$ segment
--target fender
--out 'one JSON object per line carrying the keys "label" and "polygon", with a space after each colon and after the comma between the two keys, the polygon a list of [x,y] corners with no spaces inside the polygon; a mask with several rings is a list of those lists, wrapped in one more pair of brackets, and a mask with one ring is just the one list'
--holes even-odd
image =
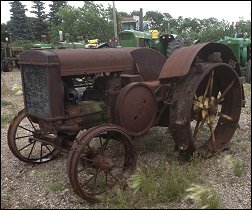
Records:
{"label": "fender", "polygon": [[[204,43],[190,46],[181,48],[174,52],[167,60],[162,69],[159,76],[159,80],[172,78],[175,77],[179,77],[187,75],[192,66],[197,64],[201,62],[218,62],[222,63],[223,62],[229,64],[236,72],[241,77],[241,73],[240,68],[237,60],[231,49],[227,46],[223,44],[217,43],[213,43]],[[219,52],[220,54],[219,58],[214,55],[215,52]]]}

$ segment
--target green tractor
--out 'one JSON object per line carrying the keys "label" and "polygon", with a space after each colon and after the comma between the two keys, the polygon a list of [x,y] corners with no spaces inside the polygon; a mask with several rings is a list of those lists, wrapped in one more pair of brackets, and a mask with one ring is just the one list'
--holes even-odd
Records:
{"label": "green tractor", "polygon": [[23,47],[18,46],[14,46],[11,42],[11,40],[10,33],[6,31],[6,32],[3,33],[3,36],[1,42],[1,72],[9,72],[13,71],[14,66],[18,68],[19,68],[18,59],[19,61],[19,54],[24,50]]}
{"label": "green tractor", "polygon": [[129,18],[125,18],[121,23],[121,27],[122,31],[119,34],[119,43],[121,47],[147,47],[152,48],[157,50],[168,58],[174,51],[184,46],[184,40],[176,35],[166,33],[160,34],[158,30],[152,30],[153,21],[143,21],[143,12],[140,8],[140,16],[134,16]]}
{"label": "green tractor", "polygon": [[251,39],[247,38],[244,37],[244,34],[235,34],[233,38],[229,37],[226,36],[225,38],[220,40],[219,42],[226,45],[230,47],[234,54],[241,68],[242,75],[245,77],[245,81],[248,83],[251,83]]}
{"label": "green tractor", "polygon": [[70,35],[66,33],[65,35],[67,40],[63,41],[63,34],[61,30],[59,33],[60,37],[60,41],[54,44],[50,43],[47,42],[45,34],[41,36],[42,39],[40,43],[37,43],[33,45],[31,49],[35,49],[33,50],[40,49],[72,49],[81,48],[85,48],[85,42],[69,42],[67,39],[67,37]]}

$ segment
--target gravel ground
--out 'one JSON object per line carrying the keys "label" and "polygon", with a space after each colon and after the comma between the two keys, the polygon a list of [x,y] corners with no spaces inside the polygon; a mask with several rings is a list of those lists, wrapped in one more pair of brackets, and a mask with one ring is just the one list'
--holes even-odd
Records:
{"label": "gravel ground", "polygon": [[[15,158],[8,148],[7,141],[7,133],[8,125],[1,126],[1,208],[31,208],[52,209],[101,208],[105,208],[97,204],[93,206],[80,199],[72,192],[70,184],[68,180],[66,168],[67,160],[67,155],[63,154],[58,158],[45,164],[37,165],[30,165],[22,162]],[[204,168],[202,172],[208,181],[214,182],[220,196],[221,209],[251,209],[251,92],[250,85],[245,84],[247,102],[246,108],[242,109],[242,112],[239,124],[240,125],[230,143],[230,149],[223,152],[209,159],[204,160]],[[1,100],[13,101],[14,106],[1,107],[1,115],[6,114],[11,114],[13,115],[23,108],[23,95],[16,95],[17,90],[9,90],[16,84],[20,85],[20,72],[17,70],[13,72],[7,72],[1,73]],[[153,128],[149,131],[149,135],[158,136],[170,149],[167,151],[162,150],[141,154],[140,151],[137,159],[139,167],[148,161],[154,164],[159,160],[165,160],[168,156],[172,154],[173,144],[171,137],[167,139],[167,135],[164,129],[158,128]],[[235,176],[230,166],[230,156],[234,157],[244,168],[243,176]],[[195,206],[185,201],[169,205],[175,208],[194,208]],[[156,206],[158,208],[164,208],[168,207],[165,204]]]}

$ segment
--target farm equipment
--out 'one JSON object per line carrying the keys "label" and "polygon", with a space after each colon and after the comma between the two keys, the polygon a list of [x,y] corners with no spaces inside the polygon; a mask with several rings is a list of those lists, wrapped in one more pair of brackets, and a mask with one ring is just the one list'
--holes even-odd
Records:
{"label": "farm equipment", "polygon": [[60,152],[68,153],[67,171],[70,183],[75,193],[88,202],[97,202],[97,196],[114,189],[126,187],[128,177],[133,173],[136,166],[136,151],[133,138],[147,133],[150,128],[157,126],[169,128],[175,143],[175,150],[183,155],[197,152],[203,156],[210,156],[225,149],[236,131],[242,107],[245,101],[243,89],[240,79],[241,74],[239,66],[235,64],[236,58],[228,46],[218,43],[204,43],[178,49],[168,59],[156,50],[149,48],[107,48],[92,50],[81,49],[43,50],[31,50],[23,52],[20,56],[21,74],[25,108],[19,112],[10,124],[8,131],[8,144],[11,151],[19,160],[29,163],[38,164],[47,162],[57,157]]}
{"label": "farm equipment", "polygon": [[5,39],[1,40],[1,71],[8,72],[9,72],[13,71],[13,67],[16,66],[18,69],[19,67],[18,61],[19,57],[19,54],[23,51],[23,47],[13,46],[10,41],[10,33],[6,32],[5,31],[3,38]]}
{"label": "farm equipment", "polygon": [[143,12],[140,8],[140,16],[135,16],[124,19],[121,23],[121,27],[122,31],[119,34],[119,38],[120,46],[125,47],[147,47],[155,49],[160,52],[167,57],[168,57],[174,52],[178,49],[184,46],[184,42],[183,39],[174,34],[162,33],[152,27],[153,24],[152,21],[143,21]]}
{"label": "farm equipment", "polygon": [[220,40],[220,43],[224,44],[230,47],[235,55],[239,65],[240,65],[241,71],[243,76],[245,76],[245,80],[247,83],[251,83],[251,39],[247,38],[244,38],[244,36],[236,36],[236,34],[233,38],[229,37],[225,37],[225,38]]}

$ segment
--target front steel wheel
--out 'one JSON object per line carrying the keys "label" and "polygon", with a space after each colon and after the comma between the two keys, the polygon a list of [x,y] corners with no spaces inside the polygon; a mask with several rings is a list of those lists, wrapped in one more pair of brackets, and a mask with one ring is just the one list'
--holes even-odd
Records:
{"label": "front steel wheel", "polygon": [[120,127],[116,125],[101,125],[88,130],[82,135],[78,139],[71,148],[68,158],[68,174],[70,182],[75,192],[82,198],[90,202],[97,202],[97,196],[114,189],[117,187],[122,188],[126,187],[128,178],[135,168],[136,162],[136,155],[134,146],[129,135]]}
{"label": "front steel wheel", "polygon": [[[18,114],[12,121],[9,127],[8,132],[8,145],[12,153],[20,160],[27,163],[44,163],[49,161],[55,158],[60,152],[52,146],[48,144],[40,142],[35,139],[42,138],[40,131],[39,125],[33,120],[26,114],[25,110],[21,110]],[[51,135],[50,138],[55,138],[55,136]]]}

